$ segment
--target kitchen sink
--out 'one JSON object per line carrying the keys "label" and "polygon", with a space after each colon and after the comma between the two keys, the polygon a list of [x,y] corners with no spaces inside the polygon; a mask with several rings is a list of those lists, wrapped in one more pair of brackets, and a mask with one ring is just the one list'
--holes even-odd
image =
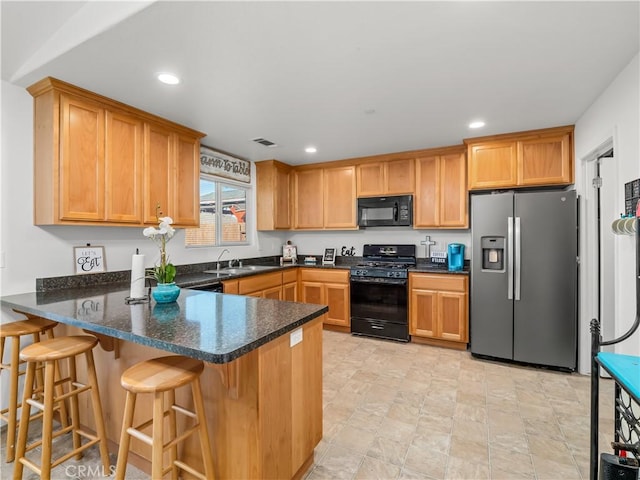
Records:
{"label": "kitchen sink", "polygon": [[246,266],[238,267],[238,269],[243,270],[257,271],[262,270],[266,270],[278,268],[275,266],[255,265],[250,265]]}
{"label": "kitchen sink", "polygon": [[206,270],[202,273],[210,274],[214,275],[219,278],[223,277],[227,277],[238,272],[224,271],[225,272],[214,270]]}

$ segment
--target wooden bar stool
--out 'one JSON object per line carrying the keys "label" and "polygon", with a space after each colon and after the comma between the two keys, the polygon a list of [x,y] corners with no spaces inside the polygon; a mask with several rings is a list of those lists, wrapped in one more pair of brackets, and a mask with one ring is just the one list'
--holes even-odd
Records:
{"label": "wooden bar stool", "polygon": [[[15,443],[17,428],[17,412],[22,404],[18,396],[18,385],[19,377],[25,374],[25,370],[20,370],[20,366],[24,363],[19,357],[20,351],[21,337],[31,335],[35,344],[41,340],[41,335],[47,332],[48,338],[54,338],[53,329],[58,323],[36,316],[22,312],[17,312],[25,315],[29,318],[0,326],[0,370],[6,370],[10,376],[8,406],[0,411],[0,417],[7,422],[6,457],[6,462],[12,462],[15,457]],[[66,427],[68,417],[64,402],[60,402],[56,407],[59,411],[62,423]],[[5,345],[6,338],[11,340],[10,358],[8,363],[4,363]],[[42,367],[37,369],[40,391],[43,384]],[[42,416],[41,412],[31,417],[34,419]]]}
{"label": "wooden bar stool", "polygon": [[[204,406],[199,378],[204,368],[203,361],[181,356],[167,356],[141,362],[129,368],[122,374],[121,385],[127,391],[115,478],[121,480],[125,478],[130,437],[135,437],[152,447],[152,469],[151,478],[159,479],[171,469],[173,480],[178,479],[179,468],[203,480],[214,480],[214,465],[204,412]],[[204,474],[177,459],[177,444],[195,432],[199,433],[202,456],[205,470]],[[132,427],[136,394],[154,393],[153,418],[135,427]],[[178,387],[191,383],[195,411],[191,411],[175,404],[175,391]],[[176,430],[176,412],[192,418],[196,422],[177,438]],[[164,416],[169,416],[169,433],[170,437],[166,443],[163,433]],[[170,464],[166,469],[163,465],[163,455],[166,450],[170,450]],[[152,424],[151,436],[145,434],[140,431]],[[165,408],[164,399],[165,391],[168,398],[168,408]]]}
{"label": "wooden bar stool", "polygon": [[[98,341],[94,336],[69,336],[50,339],[25,347],[20,353],[20,358],[27,363],[26,376],[18,438],[16,446],[16,462],[13,475],[14,480],[22,479],[23,466],[27,466],[45,479],[50,478],[52,468],[73,457],[80,459],[82,451],[98,443],[105,475],[109,472],[109,462],[106,435],[92,349],[97,345]],[[90,390],[97,435],[81,430],[80,425],[78,395]],[[71,403],[71,424],[53,432],[53,405],[68,398]],[[27,445],[27,435],[29,426],[30,410],[32,406],[43,411],[42,439]],[[52,462],[52,439],[72,431],[73,449]],[[33,385],[37,362],[44,362],[44,395],[42,403],[33,398]],[[76,373],[76,356],[84,354],[87,366],[88,385],[79,384]],[[67,359],[68,375],[56,382],[55,375],[57,361]],[[40,466],[27,459],[25,453],[40,445],[42,449]],[[67,386],[66,392],[54,395],[56,383]],[[82,445],[81,437],[90,440]]]}

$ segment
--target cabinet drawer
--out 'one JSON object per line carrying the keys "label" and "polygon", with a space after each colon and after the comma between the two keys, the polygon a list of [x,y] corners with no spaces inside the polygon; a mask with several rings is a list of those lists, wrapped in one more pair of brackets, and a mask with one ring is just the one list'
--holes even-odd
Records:
{"label": "cabinet drawer", "polygon": [[441,291],[467,292],[467,287],[468,277],[466,276],[449,274],[418,274],[412,273],[410,276],[410,289],[425,289]]}
{"label": "cabinet drawer", "polygon": [[307,269],[304,268],[300,270],[300,281],[305,281],[331,283],[342,283],[347,284],[349,280],[349,270],[329,270],[309,268]]}
{"label": "cabinet drawer", "polygon": [[298,268],[294,268],[289,270],[284,270],[282,273],[282,283],[284,284],[288,283],[295,282],[297,281],[298,273]]}
{"label": "cabinet drawer", "polygon": [[239,280],[239,294],[243,295],[260,290],[264,290],[270,288],[282,286],[282,272],[275,272],[273,273],[269,273],[253,276]]}

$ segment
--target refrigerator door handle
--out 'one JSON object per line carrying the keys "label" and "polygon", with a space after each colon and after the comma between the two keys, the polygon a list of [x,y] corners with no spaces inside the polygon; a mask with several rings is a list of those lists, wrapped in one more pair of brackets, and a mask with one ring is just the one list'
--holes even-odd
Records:
{"label": "refrigerator door handle", "polygon": [[515,268],[515,300],[518,301],[520,300],[521,288],[521,228],[520,217],[515,217],[515,262],[514,260]]}
{"label": "refrigerator door handle", "polygon": [[513,243],[514,238],[513,223],[513,217],[508,217],[508,222],[507,229],[508,233],[507,246],[507,274],[508,284],[507,297],[509,300],[513,300],[513,295],[514,287],[513,283],[514,271],[514,266]]}

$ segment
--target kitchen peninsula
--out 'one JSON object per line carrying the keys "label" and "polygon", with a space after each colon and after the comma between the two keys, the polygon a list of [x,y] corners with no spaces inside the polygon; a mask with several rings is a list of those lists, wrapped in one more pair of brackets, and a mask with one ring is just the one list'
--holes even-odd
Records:
{"label": "kitchen peninsula", "polygon": [[[171,353],[189,356],[205,361],[202,383],[206,414],[213,445],[217,478],[300,478],[313,462],[314,449],[322,437],[322,317],[328,310],[326,306],[297,303],[184,289],[177,301],[171,304],[125,304],[129,289],[113,286],[94,287],[21,294],[1,297],[2,306],[60,322],[56,330],[58,336],[86,332],[95,334],[100,338],[102,347],[94,350],[108,438],[115,443],[119,439],[125,392],[120,386],[120,377],[123,371],[137,362]],[[148,471],[149,447],[132,440],[130,462]],[[180,455],[188,463],[199,466],[199,448],[194,437],[193,443],[186,442]],[[188,407],[191,403],[188,390],[178,391],[177,400]],[[140,403],[136,410],[142,413],[150,411],[150,404]],[[82,421],[92,428],[92,419],[82,417]]]}

